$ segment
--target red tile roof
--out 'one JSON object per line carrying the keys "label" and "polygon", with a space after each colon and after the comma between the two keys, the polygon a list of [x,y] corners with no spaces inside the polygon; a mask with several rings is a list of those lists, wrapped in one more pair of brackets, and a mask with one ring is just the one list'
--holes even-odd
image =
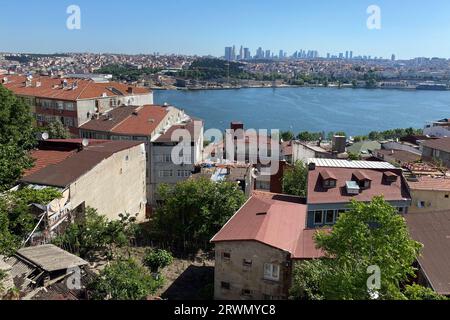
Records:
{"label": "red tile roof", "polygon": [[[396,201],[408,200],[411,198],[407,188],[406,183],[402,176],[401,170],[393,169],[388,170],[378,169],[362,169],[344,168],[316,167],[316,170],[310,170],[308,174],[308,185],[307,204],[313,204],[336,203],[346,203],[353,199],[360,201],[371,201],[373,197],[381,195],[388,201]],[[354,175],[359,171],[358,175],[363,175],[372,181],[370,188],[362,191],[357,195],[351,195],[347,194],[345,185],[347,181],[352,181]],[[319,176],[327,171],[336,177],[337,183],[335,188],[323,188],[322,181]],[[391,173],[400,177],[397,181],[390,184],[385,182],[383,178],[385,172]]]}
{"label": "red tile roof", "polygon": [[86,130],[113,133],[124,135],[150,136],[154,131],[166,117],[168,113],[168,109],[165,107],[153,105],[146,105],[141,107],[133,106],[125,106],[114,109],[103,115],[98,119],[91,120],[79,128],[82,130]]}
{"label": "red tile roof", "polygon": [[136,113],[129,116],[115,127],[112,130],[112,132],[120,134],[135,135],[145,135],[149,136],[159,125],[163,121],[167,115],[168,110],[166,107],[156,106],[145,106],[136,110]]}
{"label": "red tile roof", "polygon": [[450,178],[441,177],[437,178],[424,176],[423,177],[419,177],[417,181],[408,181],[409,186],[412,190],[435,191],[449,191],[450,193]]}
{"label": "red tile roof", "polygon": [[290,253],[293,259],[308,259],[323,256],[320,250],[315,248],[313,237],[313,231],[305,230],[307,207],[300,198],[278,194],[259,192],[255,192],[252,196],[246,203],[227,223],[215,236],[211,241],[214,243],[218,242],[241,241],[256,241],[267,245]]}
{"label": "red tile roof", "polygon": [[[63,89],[61,83],[65,79],[57,78],[53,78],[46,76],[38,76],[33,78],[29,87],[25,86],[26,77],[21,75],[9,75],[5,77],[9,80],[4,86],[18,95],[31,96],[42,98],[55,99],[67,101],[75,101],[81,99],[89,99],[98,98],[105,94],[109,97],[120,96],[119,92],[126,96],[129,86],[118,82],[113,82],[97,83],[91,80],[77,79],[66,79],[68,88],[72,87],[73,83],[77,83],[77,87],[73,89]],[[132,87],[133,93],[138,95],[151,93],[148,89],[136,87]],[[39,82],[40,86],[35,85]]]}
{"label": "red tile roof", "polygon": [[35,161],[34,166],[26,171],[23,176],[26,177],[35,173],[50,165],[53,165],[59,163],[74,154],[76,150],[69,151],[47,150],[34,150],[31,152],[31,156]]}

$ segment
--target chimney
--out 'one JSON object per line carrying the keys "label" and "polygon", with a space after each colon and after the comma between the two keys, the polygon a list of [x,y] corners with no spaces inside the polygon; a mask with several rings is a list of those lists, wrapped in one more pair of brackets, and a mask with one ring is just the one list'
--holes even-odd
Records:
{"label": "chimney", "polygon": [[41,82],[39,81],[36,82],[36,87],[41,87]]}
{"label": "chimney", "polygon": [[313,162],[312,162],[308,164],[308,167],[309,171],[314,171],[316,168],[316,164]]}
{"label": "chimney", "polygon": [[346,149],[346,137],[344,136],[339,136],[335,135],[333,138],[332,145],[332,151],[338,154],[340,154],[345,153]]}
{"label": "chimney", "polygon": [[129,94],[133,94],[133,87],[131,86],[129,86],[127,90],[128,95]]}
{"label": "chimney", "polygon": [[244,124],[241,122],[231,122],[230,128],[235,131],[240,129],[243,130],[244,130]]}
{"label": "chimney", "polygon": [[6,77],[5,76],[2,80],[2,84],[7,84],[8,82],[8,78]]}

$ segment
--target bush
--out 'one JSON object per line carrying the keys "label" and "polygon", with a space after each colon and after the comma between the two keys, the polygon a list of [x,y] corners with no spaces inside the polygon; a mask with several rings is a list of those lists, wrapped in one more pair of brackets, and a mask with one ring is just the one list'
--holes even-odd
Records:
{"label": "bush", "polygon": [[91,252],[100,250],[109,249],[113,246],[123,247],[129,243],[129,239],[134,236],[136,230],[135,217],[131,217],[129,214],[125,215],[120,214],[120,220],[110,221],[104,216],[98,214],[97,210],[87,207],[84,221],[79,222],[69,225],[65,232],[61,235],[54,239],[53,244],[64,248],[83,257],[87,257]]}
{"label": "bush", "polygon": [[405,287],[404,296],[409,300],[449,300],[444,296],[440,295],[436,293],[431,289],[415,284],[414,285],[410,285]]}
{"label": "bush", "polygon": [[129,259],[127,260],[122,260],[114,261],[102,271],[100,272],[99,277],[94,280],[88,287],[90,298],[94,300],[144,300],[150,295],[154,294],[163,284],[164,279],[160,278],[156,279],[151,276],[146,269],[141,266],[133,259]]}
{"label": "bush", "polygon": [[144,265],[148,267],[151,271],[155,273],[159,271],[159,270],[168,266],[173,262],[173,258],[171,253],[165,250],[158,249],[156,250],[151,250],[151,249],[146,251],[143,261]]}

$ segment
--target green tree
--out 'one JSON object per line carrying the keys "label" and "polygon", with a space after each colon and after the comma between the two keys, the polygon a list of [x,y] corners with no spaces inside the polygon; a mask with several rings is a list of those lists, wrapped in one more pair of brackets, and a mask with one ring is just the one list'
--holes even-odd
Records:
{"label": "green tree", "polygon": [[90,298],[94,300],[144,300],[150,295],[154,294],[163,284],[163,278],[154,279],[145,268],[141,266],[133,259],[129,259],[127,260],[119,260],[113,262],[102,270],[99,275],[88,287]]}
{"label": "green tree", "polygon": [[285,170],[282,180],[283,193],[296,196],[306,197],[307,193],[307,181],[308,169],[304,163],[300,161],[297,161],[292,168]]}
{"label": "green tree", "polygon": [[148,249],[145,253],[143,260],[144,265],[148,267],[151,271],[151,272],[155,273],[164,268],[170,265],[173,261],[173,257],[171,253],[165,250],[159,249],[154,250],[152,249]]}
{"label": "green tree", "polygon": [[[372,298],[367,285],[369,276],[367,267],[374,266],[380,267],[381,275],[380,280],[381,288],[376,290],[380,299],[406,299],[399,288],[415,275],[415,270],[412,266],[419,254],[422,245],[411,239],[404,218],[388,203],[381,197],[375,197],[370,203],[352,202],[350,210],[340,216],[339,220],[330,232],[318,231],[315,236],[316,246],[324,251],[326,257],[322,260],[312,260],[297,268],[295,275],[297,280],[293,285],[292,294],[299,299],[312,299],[319,297],[329,300],[366,300]],[[315,277],[313,281],[297,281],[302,277],[313,273]]]}
{"label": "green tree", "polygon": [[7,192],[0,197],[0,255],[12,255],[18,248],[22,241],[27,238],[37,223],[37,217],[32,214],[30,206],[32,204],[46,205],[53,200],[62,196],[58,190],[50,188],[39,190],[28,188],[24,188],[14,192]]}
{"label": "green tree", "polygon": [[348,159],[352,161],[356,161],[361,160],[361,156],[356,153],[349,152],[348,155]]}
{"label": "green tree", "polygon": [[10,91],[0,85],[0,192],[9,189],[17,180],[22,174],[24,170],[32,166],[33,160],[28,156],[28,152],[35,144],[34,130],[32,124],[32,118],[30,108],[23,99],[17,97]]}
{"label": "green tree", "polygon": [[294,133],[291,131],[282,131],[280,136],[283,141],[290,141],[294,139]]}
{"label": "green tree", "polygon": [[446,297],[438,294],[431,289],[415,284],[413,285],[409,285],[405,287],[404,294],[408,300],[448,300]]}
{"label": "green tree", "polygon": [[156,210],[155,219],[155,224],[161,235],[170,235],[171,239],[177,242],[186,241],[201,241],[208,242],[241,206],[245,200],[245,195],[237,184],[228,182],[221,182],[217,183],[210,180],[211,179],[191,179],[180,182],[173,187],[165,185],[161,185],[158,191],[163,204]]}
{"label": "green tree", "polygon": [[72,136],[71,135],[67,127],[64,126],[61,121],[56,120],[51,122],[50,122],[47,127],[39,131],[44,131],[48,133],[50,139],[68,139]]}

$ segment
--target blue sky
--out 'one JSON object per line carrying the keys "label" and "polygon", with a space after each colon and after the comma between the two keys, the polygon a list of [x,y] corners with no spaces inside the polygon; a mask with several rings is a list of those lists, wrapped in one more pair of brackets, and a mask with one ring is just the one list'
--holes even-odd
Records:
{"label": "blue sky", "polygon": [[[259,46],[276,51],[283,49],[291,53],[299,49],[317,49],[321,55],[351,50],[356,54],[389,57],[393,52],[400,58],[409,58],[419,56],[437,56],[450,58],[450,1],[446,0],[231,0],[224,1],[207,0],[129,0],[125,1],[109,0],[30,0],[14,1],[0,0],[2,11],[0,22],[0,51],[29,52],[70,52],[170,53],[223,55],[223,48],[227,45],[245,46],[251,48],[253,54]],[[81,30],[67,30],[66,25],[66,9],[71,3],[81,7]],[[368,6],[374,4],[381,8],[381,30],[369,30],[366,26]]]}

